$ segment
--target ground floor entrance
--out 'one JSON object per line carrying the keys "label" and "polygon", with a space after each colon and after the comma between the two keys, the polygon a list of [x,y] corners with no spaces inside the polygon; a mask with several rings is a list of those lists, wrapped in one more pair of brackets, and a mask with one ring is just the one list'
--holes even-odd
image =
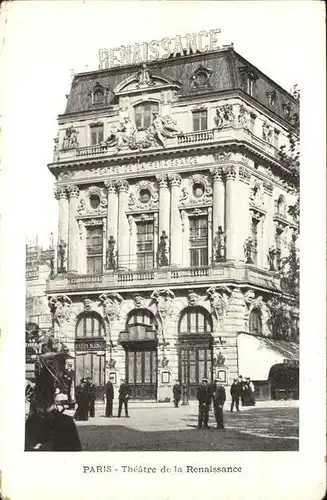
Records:
{"label": "ground floor entrance", "polygon": [[101,352],[88,352],[76,353],[75,360],[75,382],[76,386],[79,385],[82,378],[91,377],[96,387],[96,399],[100,399],[103,397],[105,381],[105,351]]}
{"label": "ground floor entrance", "polygon": [[125,347],[126,357],[126,363],[125,367],[126,375],[126,381],[129,385],[131,390],[131,396],[133,399],[150,400],[155,400],[157,397],[157,349],[152,343],[142,342],[137,343],[130,343]]}
{"label": "ground floor entrance", "polygon": [[210,384],[213,380],[213,358],[212,339],[211,335],[198,335],[194,337],[186,336],[180,339],[178,353],[178,367],[179,379],[182,385],[186,386],[187,394],[189,399],[197,399],[197,389],[203,378],[207,378]]}

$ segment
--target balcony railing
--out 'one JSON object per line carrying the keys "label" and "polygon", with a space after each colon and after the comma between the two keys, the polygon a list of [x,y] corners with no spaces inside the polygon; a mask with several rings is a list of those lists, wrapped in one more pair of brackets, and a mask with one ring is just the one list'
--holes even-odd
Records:
{"label": "balcony railing", "polygon": [[171,278],[174,279],[190,277],[205,277],[209,276],[210,268],[209,266],[202,266],[200,267],[195,267],[183,268],[171,271]]}
{"label": "balcony railing", "polygon": [[200,131],[182,134],[178,136],[178,144],[199,143],[209,141],[214,139],[214,131],[212,130],[203,130],[205,131]]}
{"label": "balcony railing", "polygon": [[95,283],[96,284],[100,284],[102,281],[103,276],[102,274],[99,274],[95,275],[82,275],[70,277],[68,277],[68,284],[71,285],[87,284],[91,284]]}
{"label": "balcony railing", "polygon": [[118,283],[134,282],[139,281],[146,281],[153,280],[154,278],[154,270],[146,270],[142,271],[133,271],[125,273],[119,273],[118,276]]}
{"label": "balcony railing", "polygon": [[108,146],[104,145],[92,145],[94,146],[81,147],[77,149],[76,150],[76,156],[79,157],[95,156],[108,154],[109,149]]}

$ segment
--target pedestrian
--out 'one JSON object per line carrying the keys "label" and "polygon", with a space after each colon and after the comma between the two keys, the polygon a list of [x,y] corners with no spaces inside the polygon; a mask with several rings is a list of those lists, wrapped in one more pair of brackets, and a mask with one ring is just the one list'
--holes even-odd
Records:
{"label": "pedestrian", "polygon": [[232,399],[230,411],[233,412],[234,406],[235,404],[237,412],[238,411],[240,411],[239,408],[239,402],[241,391],[241,386],[238,379],[236,378],[235,377],[232,386],[231,384],[230,392]]}
{"label": "pedestrian", "polygon": [[25,451],[81,451],[81,444],[75,424],[72,418],[58,411],[55,405],[55,388],[54,379],[47,369],[43,369],[37,377],[35,385],[35,392],[36,412],[28,417],[25,426]]}
{"label": "pedestrian", "polygon": [[113,417],[113,406],[114,392],[114,388],[112,383],[109,379],[105,387],[106,404],[106,408],[105,413],[106,417]]}
{"label": "pedestrian", "polygon": [[87,421],[89,417],[88,418],[89,412],[89,395],[87,383],[86,379],[82,378],[79,385],[76,388],[75,392],[75,396],[77,407],[74,417],[76,420],[83,421]]}
{"label": "pedestrian", "polygon": [[239,385],[240,395],[242,406],[246,405],[245,404],[245,399],[246,393],[245,395],[246,389],[246,383],[243,379],[242,375],[240,375],[239,378]]}
{"label": "pedestrian", "polygon": [[96,390],[96,386],[93,381],[91,377],[89,377],[85,380],[87,380],[87,388],[89,396],[89,415],[90,417],[94,417],[95,415],[95,408]]}
{"label": "pedestrian", "polygon": [[214,385],[214,391],[212,397],[213,401],[214,413],[216,421],[217,427],[217,429],[223,429],[224,427],[223,416],[223,407],[225,403],[226,399],[226,392],[224,387],[219,382],[219,380],[215,380]]}
{"label": "pedestrian", "polygon": [[176,382],[174,386],[173,387],[173,392],[174,406],[177,408],[179,404],[181,397],[182,389],[179,380],[176,380]]}
{"label": "pedestrian", "polygon": [[249,376],[247,379],[247,380],[249,391],[249,402],[251,406],[255,406],[255,387],[253,383],[250,378]]}
{"label": "pedestrian", "polygon": [[197,394],[197,398],[199,403],[198,424],[198,428],[201,429],[203,424],[203,428],[208,428],[209,412],[211,400],[211,392],[210,387],[208,384],[208,379],[204,378],[202,381],[202,385],[198,387]]}
{"label": "pedestrian", "polygon": [[65,372],[65,379],[67,384],[67,388],[68,402],[71,402],[72,400],[72,394],[71,396],[73,382],[75,374],[74,370],[72,369],[72,365],[70,364],[69,363],[67,369]]}
{"label": "pedestrian", "polygon": [[127,383],[123,380],[120,386],[119,391],[119,400],[118,413],[118,417],[121,417],[121,413],[123,405],[124,405],[125,415],[126,418],[129,418],[128,409],[128,403],[130,395],[130,389]]}

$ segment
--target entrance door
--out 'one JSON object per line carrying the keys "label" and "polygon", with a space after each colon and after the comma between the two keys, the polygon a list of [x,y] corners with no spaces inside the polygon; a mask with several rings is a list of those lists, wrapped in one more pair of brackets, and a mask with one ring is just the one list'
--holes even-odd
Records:
{"label": "entrance door", "polygon": [[96,386],[96,398],[98,399],[102,398],[104,389],[105,379],[105,352],[100,354],[92,352],[82,353],[76,354],[75,366],[76,380],[76,385],[79,384],[81,379],[87,377],[91,377],[93,381]]}
{"label": "entrance door", "polygon": [[146,346],[136,346],[129,345],[126,349],[126,380],[130,387],[132,392],[131,397],[137,399],[156,399],[157,395],[157,352],[155,348]]}
{"label": "entrance door", "polygon": [[213,379],[213,357],[212,348],[208,345],[187,345],[180,348],[179,353],[179,378],[182,384],[186,384],[189,399],[196,399],[197,395],[197,389],[203,378],[208,378],[210,384]]}

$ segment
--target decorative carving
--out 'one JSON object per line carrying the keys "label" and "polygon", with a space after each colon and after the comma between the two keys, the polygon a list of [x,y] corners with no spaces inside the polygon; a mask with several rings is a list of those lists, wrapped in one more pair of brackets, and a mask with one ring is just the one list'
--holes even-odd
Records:
{"label": "decorative carving", "polygon": [[158,246],[157,262],[159,267],[166,266],[170,265],[169,264],[168,256],[169,254],[169,239],[166,233],[166,231],[162,231],[162,232]]}
{"label": "decorative carving", "polygon": [[62,199],[66,199],[67,197],[67,188],[64,186],[59,186],[61,187],[56,187],[54,191],[55,197],[58,200]]}
{"label": "decorative carving", "polygon": [[218,262],[226,260],[225,259],[226,253],[225,255],[226,247],[226,238],[225,233],[222,228],[222,226],[218,226],[218,231],[216,231],[215,236],[213,240],[213,254],[214,262]]}
{"label": "decorative carving", "polygon": [[136,293],[133,298],[135,307],[138,308],[142,308],[144,305],[145,299],[138,293]]}
{"label": "decorative carving", "polygon": [[245,168],[241,166],[239,168],[239,179],[243,182],[247,184],[251,183],[250,182],[251,176],[251,172],[250,172]]}
{"label": "decorative carving", "polygon": [[107,189],[107,192],[110,194],[115,194],[116,192],[116,181],[112,180],[108,180],[110,181],[105,181],[104,184]]}
{"label": "decorative carving", "polygon": [[74,198],[74,197],[78,198],[79,194],[79,189],[78,187],[74,185],[71,185],[67,187],[67,190],[69,198]]}
{"label": "decorative carving", "polygon": [[79,236],[81,240],[83,239],[84,225],[83,221],[81,220],[78,221]]}
{"label": "decorative carving", "polygon": [[232,165],[222,166],[223,172],[227,180],[235,180],[236,178],[236,168]]}
{"label": "decorative carving", "polygon": [[210,88],[211,87],[210,82],[211,76],[213,72],[211,69],[207,68],[206,69],[203,65],[199,65],[199,66],[194,72],[190,80],[191,88],[196,89]]}
{"label": "decorative carving", "polygon": [[114,370],[116,365],[116,361],[112,358],[110,358],[106,363],[106,367],[110,370]]}
{"label": "decorative carving", "polygon": [[116,242],[113,236],[111,234],[108,241],[106,259],[106,269],[109,270],[115,270],[117,266],[117,259]]}
{"label": "decorative carving", "polygon": [[103,224],[103,219],[101,218],[94,218],[90,219],[84,219],[83,222],[85,226],[102,226]]}
{"label": "decorative carving", "polygon": [[233,106],[228,104],[223,105],[219,106],[216,109],[216,115],[214,119],[215,124],[217,129],[233,126],[235,122],[235,116],[233,110]]}
{"label": "decorative carving", "polygon": [[181,176],[179,174],[175,173],[172,173],[168,174],[168,179],[172,187],[178,186],[178,188],[181,184]]}
{"label": "decorative carving", "polygon": [[263,182],[261,181],[256,180],[251,190],[250,191],[250,202],[256,206],[257,207],[263,207],[264,205],[264,195]]}
{"label": "decorative carving", "polygon": [[155,81],[153,79],[152,75],[148,69],[147,68],[145,64],[141,67],[143,68],[138,72],[136,77],[138,81],[136,88],[139,88],[153,86],[155,85]]}
{"label": "decorative carving", "polygon": [[163,357],[160,363],[160,367],[163,369],[168,367],[169,361],[169,359],[164,356]]}
{"label": "decorative carving", "polygon": [[230,288],[224,287],[214,286],[209,288],[206,292],[206,298],[210,301],[211,307],[217,319],[217,331],[221,329],[224,320],[227,314],[231,292]]}
{"label": "decorative carving", "polygon": [[240,105],[239,109],[238,118],[238,125],[242,128],[249,130],[250,126],[250,114],[246,107],[244,105]]}
{"label": "decorative carving", "polygon": [[143,180],[131,188],[131,191],[129,196],[128,205],[130,210],[149,210],[158,208],[158,195],[155,184],[147,180]]}
{"label": "decorative carving", "polygon": [[158,316],[162,323],[169,317],[170,317],[174,314],[173,303],[175,297],[174,293],[168,288],[162,289],[155,289],[151,296],[152,301],[156,304]]}
{"label": "decorative carving", "polygon": [[185,230],[185,226],[187,219],[187,214],[185,210],[181,210],[180,214],[181,220],[181,222],[182,232],[186,231]]}
{"label": "decorative carving", "polygon": [[246,263],[249,264],[253,264],[254,262],[253,258],[256,247],[255,241],[253,241],[250,237],[246,239],[244,243],[244,254],[246,259]]}
{"label": "decorative carving", "polygon": [[168,183],[167,174],[159,174],[155,176],[158,182],[159,188],[168,188]]}
{"label": "decorative carving", "polygon": [[118,320],[120,316],[120,307],[123,300],[120,294],[114,292],[112,293],[104,293],[100,295],[99,299],[103,306],[104,313],[104,317],[109,323],[114,320]]}
{"label": "decorative carving", "polygon": [[251,304],[255,297],[255,293],[253,289],[248,289],[244,294],[244,300],[247,306],[250,307]]}
{"label": "decorative carving", "polygon": [[271,196],[273,192],[273,183],[268,181],[264,181],[263,184],[264,189],[267,194]]}
{"label": "decorative carving", "polygon": [[190,177],[191,189],[192,187],[190,194],[184,185],[181,190],[180,203],[182,205],[193,205],[195,204],[200,205],[207,204],[212,202],[212,189],[209,182],[208,178],[204,175],[200,174],[196,174]]}
{"label": "decorative carving", "polygon": [[83,302],[84,304],[84,310],[85,312],[90,311],[91,311],[93,307],[93,303],[91,299],[87,298],[85,298]]}
{"label": "decorative carving", "polygon": [[[87,215],[106,215],[107,200],[107,196],[105,190],[100,188],[96,186],[91,186],[83,192],[78,206],[77,210],[80,216]],[[91,202],[94,198],[97,204],[92,206]]]}
{"label": "decorative carving", "polygon": [[189,306],[195,306],[197,304],[201,297],[192,290],[190,290],[188,294],[188,302]]}
{"label": "decorative carving", "polygon": [[278,252],[274,246],[271,246],[268,251],[267,260],[268,260],[269,268],[270,271],[275,271],[276,269],[275,264],[275,260]]}
{"label": "decorative carving", "polygon": [[62,240],[61,240],[58,246],[58,273],[64,273],[66,272],[67,254],[66,256],[67,243]]}
{"label": "decorative carving", "polygon": [[117,188],[119,192],[128,192],[129,188],[129,185],[127,180],[118,180],[116,184]]}
{"label": "decorative carving", "polygon": [[227,162],[231,159],[232,153],[233,152],[224,151],[220,151],[213,154],[214,159],[219,162]]}
{"label": "decorative carving", "polygon": [[53,139],[54,143],[54,148],[53,152],[57,153],[59,150],[59,139],[58,135]]}
{"label": "decorative carving", "polygon": [[131,145],[135,139],[136,128],[134,124],[130,119],[129,117],[124,117],[123,121],[121,121],[117,129],[116,135],[117,139],[117,145],[118,149],[130,148]]}
{"label": "decorative carving", "polygon": [[79,147],[79,143],[77,137],[78,133],[76,129],[75,128],[71,126],[72,127],[67,128],[65,132],[65,135],[63,141],[62,146],[62,150],[75,148]]}
{"label": "decorative carving", "polygon": [[165,146],[166,139],[170,139],[176,136],[181,133],[181,131],[178,126],[177,122],[172,119],[170,115],[163,116],[159,116],[158,112],[153,112],[153,120],[148,130],[150,135],[152,135],[164,148]]}
{"label": "decorative carving", "polygon": [[134,217],[130,215],[128,218],[129,229],[129,233],[131,236],[133,232],[134,218]]}
{"label": "decorative carving", "polygon": [[59,326],[62,326],[64,322],[69,322],[71,317],[71,307],[72,301],[69,297],[65,295],[59,296],[48,297],[48,305],[53,316],[53,319],[57,322]]}
{"label": "decorative carving", "polygon": [[211,169],[210,172],[212,175],[214,182],[218,181],[221,182],[222,182],[223,172],[221,165],[220,167],[216,167]]}
{"label": "decorative carving", "polygon": [[262,136],[263,140],[267,141],[267,142],[271,143],[273,139],[273,128],[271,127],[267,121],[265,121],[262,126]]}

